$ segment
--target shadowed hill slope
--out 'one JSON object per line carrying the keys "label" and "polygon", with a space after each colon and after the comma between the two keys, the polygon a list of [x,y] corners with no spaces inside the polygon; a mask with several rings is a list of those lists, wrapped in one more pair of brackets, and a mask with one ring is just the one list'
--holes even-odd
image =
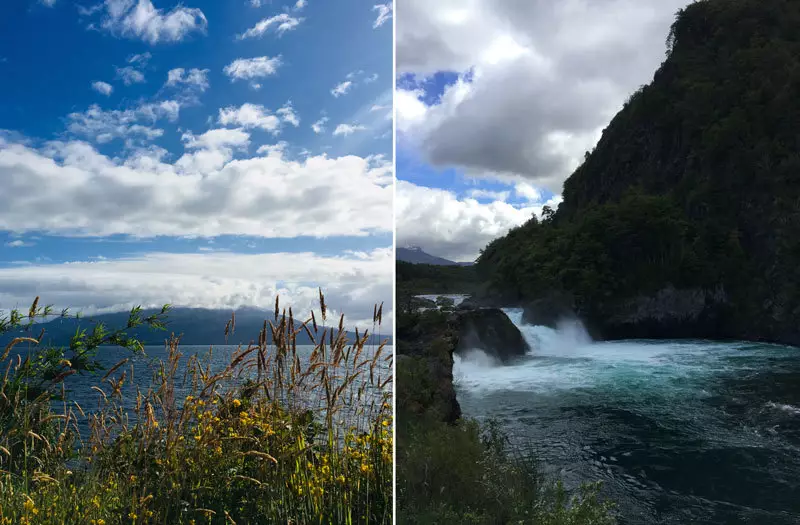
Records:
{"label": "shadowed hill slope", "polygon": [[787,0],[709,0],[696,2],[679,12],[667,40],[667,57],[650,84],[635,92],[605,130],[596,147],[564,185],[564,200],[555,214],[542,221],[534,220],[487,245],[478,262],[478,270],[496,296],[520,303],[554,292],[567,292],[574,298],[574,307],[597,336],[609,338],[655,336],[738,338],[800,343],[800,155],[800,11],[800,3]]}

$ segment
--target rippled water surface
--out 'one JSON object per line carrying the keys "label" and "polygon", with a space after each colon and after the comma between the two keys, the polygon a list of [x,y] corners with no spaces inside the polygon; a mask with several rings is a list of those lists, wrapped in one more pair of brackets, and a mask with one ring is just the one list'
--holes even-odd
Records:
{"label": "rippled water surface", "polygon": [[533,348],[530,356],[514,366],[496,366],[483,354],[475,353],[456,360],[455,371],[459,400],[466,416],[500,419],[516,442],[533,448],[547,471],[561,476],[571,487],[583,480],[603,480],[606,494],[618,502],[622,524],[800,524],[800,349],[753,343],[722,343],[702,341],[633,341],[592,343],[578,323],[566,323],[558,329],[521,325],[521,310],[506,310]]}
{"label": "rippled water surface", "polygon": [[[157,376],[162,362],[168,358],[168,353],[164,346],[146,346],[144,355],[135,355],[127,350],[115,347],[102,347],[98,350],[97,359],[105,369],[95,374],[78,374],[68,377],[65,382],[69,404],[76,401],[87,414],[101,409],[102,395],[91,387],[100,386],[108,393],[110,389],[109,385],[100,381],[106,371],[125,358],[130,360],[115,372],[113,377],[119,377],[124,370],[126,379],[122,391],[122,406],[134,417],[137,387],[144,393],[159,383]],[[240,347],[231,345],[206,346],[186,345],[180,347],[181,357],[175,378],[175,396],[178,406],[182,405],[184,397],[191,392],[191,377],[186,373],[188,360],[195,355],[213,374],[224,370]],[[304,399],[293,399],[305,407],[314,410],[320,410],[324,406],[325,390],[309,388]],[[391,376],[391,363],[383,358],[392,354],[394,348],[388,345],[383,351],[373,376],[377,380]],[[372,401],[379,402],[383,393],[374,385],[366,387],[364,400],[359,403],[365,405]],[[297,353],[301,363],[301,369],[304,370],[315,347],[298,345]],[[88,418],[78,417],[78,427],[84,437],[89,435]],[[221,383],[222,389],[230,388],[246,379],[246,374]],[[365,347],[362,359],[373,358],[376,347]],[[57,401],[53,406],[60,414],[63,410],[63,402]],[[362,382],[370,380],[368,369],[361,377]],[[331,380],[335,385],[340,378],[331,373]],[[356,411],[358,407],[354,405],[341,413],[346,415],[349,410]],[[351,388],[356,391],[361,385],[357,380]],[[29,350],[18,348],[23,358]],[[385,387],[389,393],[391,388],[390,384]]]}

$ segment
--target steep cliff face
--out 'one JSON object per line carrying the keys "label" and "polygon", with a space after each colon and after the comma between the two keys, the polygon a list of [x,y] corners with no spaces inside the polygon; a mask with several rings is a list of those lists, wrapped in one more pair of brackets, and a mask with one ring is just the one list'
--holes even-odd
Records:
{"label": "steep cliff face", "polygon": [[706,0],[691,4],[679,14],[667,39],[668,55],[650,83],[634,93],[606,130],[582,166],[564,183],[563,202],[554,217],[540,223],[534,220],[487,246],[479,261],[478,270],[496,292],[515,302],[535,299],[555,290],[573,294],[577,311],[605,337],[674,336],[760,339],[796,343],[800,340],[800,121],[800,2],[785,0]]}
{"label": "steep cliff face", "polygon": [[461,409],[456,397],[453,372],[453,354],[458,344],[459,328],[447,313],[434,310],[424,312],[406,311],[400,310],[397,319],[397,350],[396,363],[398,384],[402,386],[397,391],[397,411],[405,420],[429,418],[438,421],[453,423],[461,417]]}

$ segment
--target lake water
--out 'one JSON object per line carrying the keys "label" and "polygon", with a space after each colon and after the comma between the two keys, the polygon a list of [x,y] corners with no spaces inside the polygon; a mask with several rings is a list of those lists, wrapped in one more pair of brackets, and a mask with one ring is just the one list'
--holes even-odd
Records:
{"label": "lake water", "polygon": [[509,309],[506,313],[521,330],[533,349],[529,358],[513,366],[496,366],[480,352],[456,359],[454,372],[459,401],[465,416],[499,419],[516,443],[532,448],[547,472],[560,477],[572,488],[582,481],[603,480],[605,494],[618,502],[621,524],[750,524],[787,525],[800,523],[800,349],[776,345],[695,341],[657,341],[591,342],[579,323],[566,323],[557,330],[521,324],[521,310]]}
{"label": "lake water", "polygon": [[[108,383],[100,384],[100,380],[107,370],[125,358],[130,358],[128,363],[116,371],[112,377],[119,377],[123,370],[127,371],[127,379],[122,390],[123,394],[122,405],[129,411],[133,410],[136,404],[136,388],[139,387],[144,394],[153,383],[153,374],[159,370],[158,366],[160,362],[168,358],[168,350],[163,346],[145,346],[145,355],[135,355],[124,349],[110,346],[99,348],[97,359],[105,369],[95,374],[75,374],[65,380],[68,400],[77,402],[85,412],[89,413],[99,409],[102,396],[91,386],[101,386],[106,393],[111,393]],[[234,353],[243,348],[232,345],[222,345],[214,346],[209,358],[209,346],[181,345],[180,350],[183,355],[176,376],[175,400],[182,401],[190,392],[190,379],[185,377],[186,363],[191,356],[198,355],[204,364],[210,365],[212,373],[222,371],[230,362]],[[382,380],[391,375],[391,363],[383,359],[393,353],[393,346],[386,346],[378,362],[375,378],[380,376]],[[310,392],[303,401],[304,405],[312,409],[320,408],[324,403],[324,391],[317,389],[319,391]],[[303,371],[314,348],[312,345],[298,346],[297,351]],[[376,388],[368,388],[366,398],[378,401],[383,393]],[[361,360],[373,357],[376,347],[365,347]],[[80,418],[79,423],[82,435],[88,435],[88,424],[86,418]],[[55,402],[56,410],[61,412],[64,405],[60,402]],[[24,357],[28,350],[17,346],[19,353]],[[232,388],[243,379],[225,385]],[[391,392],[391,383],[386,386],[386,391]],[[355,382],[352,389],[356,389],[361,385]],[[363,378],[366,382],[369,378],[368,373]]]}

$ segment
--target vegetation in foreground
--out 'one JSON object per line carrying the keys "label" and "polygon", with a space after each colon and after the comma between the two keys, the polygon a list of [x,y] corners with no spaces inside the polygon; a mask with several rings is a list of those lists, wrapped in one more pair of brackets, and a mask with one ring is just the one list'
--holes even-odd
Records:
{"label": "vegetation in foreground", "polygon": [[[134,308],[125,328],[112,332],[98,323],[92,332],[77,332],[68,348],[40,347],[41,336],[16,337],[0,355],[0,524],[117,524],[392,523],[392,411],[387,388],[390,384],[391,355],[383,355],[384,345],[369,347],[367,332],[348,344],[340,318],[338,328],[325,327],[326,307],[320,292],[322,327],[312,313],[310,320],[296,324],[291,309],[279,316],[277,300],[274,321],[266,321],[256,343],[238,349],[223,371],[213,371],[209,361],[196,356],[182,356],[177,338],[167,342],[168,358],[158,363],[152,384],[145,392],[137,388],[133,410],[123,395],[123,385],[132,380],[133,371],[126,358],[101,374],[96,352],[104,345],[116,345],[141,354],[143,347],[125,332],[141,325],[164,329],[168,307],[147,318]],[[63,381],[73,374],[98,374],[98,383],[92,387],[99,405],[92,412],[71,399]],[[36,320],[51,316],[51,309],[38,307],[38,297],[27,314],[15,310],[0,319],[0,335],[27,327],[30,333],[37,331]],[[309,359],[298,353],[295,336],[302,329],[316,342]],[[374,322],[380,326],[383,308],[376,308]],[[226,334],[235,331],[234,317],[225,328]],[[88,422],[89,435],[82,435],[79,429]],[[31,345],[27,352],[16,351],[17,345]]]}
{"label": "vegetation in foreground", "polygon": [[[397,409],[397,523],[420,525],[447,523],[484,525],[519,524],[561,525],[610,525],[615,523],[613,504],[599,497],[600,484],[585,484],[576,494],[570,495],[560,482],[544,479],[532,454],[511,445],[498,425],[491,422],[483,426],[468,417],[448,422],[448,414],[457,414],[452,405],[456,403],[453,390],[442,384],[453,376],[443,369],[452,367],[452,347],[448,347],[448,334],[443,325],[447,316],[439,311],[412,312],[400,310],[398,314]],[[401,334],[418,333],[418,341],[404,340]],[[425,353],[418,352],[424,345]]]}

